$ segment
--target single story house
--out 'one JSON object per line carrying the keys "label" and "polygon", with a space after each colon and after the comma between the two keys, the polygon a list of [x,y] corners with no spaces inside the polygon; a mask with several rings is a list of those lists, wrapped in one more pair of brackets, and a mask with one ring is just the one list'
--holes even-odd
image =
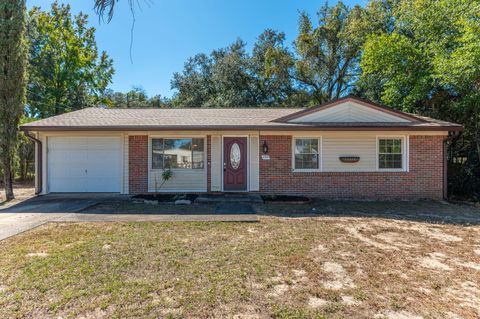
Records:
{"label": "single story house", "polygon": [[[210,193],[227,192],[256,192],[264,194],[291,194],[332,198],[421,198],[442,199],[446,193],[446,160],[445,140],[462,129],[460,125],[402,112],[352,96],[348,96],[319,106],[310,108],[189,108],[167,109],[116,109],[88,108],[22,125],[21,129],[36,142],[37,169],[37,191],[42,194],[54,192],[116,192],[124,194],[134,194],[152,192]],[[172,170],[172,178],[163,184],[162,173],[166,169]]]}

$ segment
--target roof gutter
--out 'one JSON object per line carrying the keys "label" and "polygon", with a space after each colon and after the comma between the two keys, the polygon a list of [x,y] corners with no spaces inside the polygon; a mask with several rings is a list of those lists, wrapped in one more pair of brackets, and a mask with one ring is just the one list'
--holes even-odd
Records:
{"label": "roof gutter", "polygon": [[37,151],[36,153],[37,157],[35,161],[36,163],[36,177],[35,175],[36,181],[36,186],[35,195],[41,194],[42,190],[43,179],[42,164],[42,157],[43,159],[42,152],[42,144],[41,140],[38,139],[32,135],[31,135],[29,131],[23,130],[24,134],[37,145]]}
{"label": "roof gutter", "polygon": [[21,131],[151,131],[160,131],[183,130],[187,131],[204,130],[254,130],[277,131],[370,131],[374,130],[385,131],[397,131],[401,130],[418,131],[460,131],[464,128],[460,125],[452,125],[448,126],[436,125],[412,126],[404,125],[388,126],[374,125],[336,126],[303,126],[281,125],[270,126],[266,125],[220,125],[216,126],[208,125],[194,125],[190,126],[172,125],[167,126],[134,125],[130,126],[20,126]]}

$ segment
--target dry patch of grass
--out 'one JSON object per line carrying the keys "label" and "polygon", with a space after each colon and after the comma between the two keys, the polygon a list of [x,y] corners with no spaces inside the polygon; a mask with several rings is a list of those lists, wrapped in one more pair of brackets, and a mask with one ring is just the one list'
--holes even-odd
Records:
{"label": "dry patch of grass", "polygon": [[21,201],[28,199],[35,196],[35,190],[33,181],[29,182],[18,182],[14,184],[14,191],[15,199],[11,201],[5,201],[5,195],[3,191],[4,187],[3,184],[0,184],[0,189],[2,190],[0,193],[0,208],[6,208],[14,205]]}
{"label": "dry patch of grass", "polygon": [[50,224],[3,242],[0,247],[0,317],[5,318],[140,318],[270,318],[382,318],[401,319],[432,318],[478,318],[480,313],[480,227],[431,224],[373,218],[262,218],[260,223],[118,223]]}

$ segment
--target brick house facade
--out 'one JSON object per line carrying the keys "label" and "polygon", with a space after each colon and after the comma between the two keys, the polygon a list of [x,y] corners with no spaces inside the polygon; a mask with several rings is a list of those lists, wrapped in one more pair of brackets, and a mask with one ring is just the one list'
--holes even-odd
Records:
{"label": "brick house facade", "polygon": [[[405,172],[292,172],[292,136],[282,135],[261,135],[259,139],[272,146],[269,151],[270,161],[260,161],[259,170],[259,193],[270,194],[304,195],[325,198],[363,198],[394,199],[419,198],[442,199],[444,188],[444,160],[443,147],[445,136],[409,136],[409,170]],[[129,136],[129,193],[145,193],[149,190],[147,184],[148,160],[148,136],[137,136]],[[207,136],[207,191],[211,191],[211,136]]]}
{"label": "brick house facade", "polygon": [[[117,192],[127,194],[155,192],[188,193],[250,192],[268,194],[302,195],[329,198],[359,198],[404,199],[423,198],[440,199],[445,196],[446,185],[445,140],[462,130],[461,125],[407,113],[351,96],[342,98],[313,108],[278,108],[124,109],[88,108],[22,125],[21,129],[35,136],[37,172],[36,187],[38,193],[63,192]],[[165,168],[172,169],[172,179],[164,182],[161,175]]]}
{"label": "brick house facade", "polygon": [[270,149],[270,156],[272,160],[260,162],[260,193],[305,195],[329,198],[381,198],[385,199],[406,198],[422,198],[443,199],[443,167],[444,163],[443,152],[443,136],[410,136],[409,167],[409,172],[292,172],[292,136],[260,136],[261,140],[275,146]]}

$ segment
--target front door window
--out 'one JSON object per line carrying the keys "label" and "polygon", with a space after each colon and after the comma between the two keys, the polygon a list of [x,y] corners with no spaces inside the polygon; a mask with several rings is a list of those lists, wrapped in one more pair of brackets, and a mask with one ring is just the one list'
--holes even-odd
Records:
{"label": "front door window", "polygon": [[230,160],[232,168],[236,170],[239,168],[241,160],[241,153],[239,145],[237,143],[233,143],[230,150]]}

